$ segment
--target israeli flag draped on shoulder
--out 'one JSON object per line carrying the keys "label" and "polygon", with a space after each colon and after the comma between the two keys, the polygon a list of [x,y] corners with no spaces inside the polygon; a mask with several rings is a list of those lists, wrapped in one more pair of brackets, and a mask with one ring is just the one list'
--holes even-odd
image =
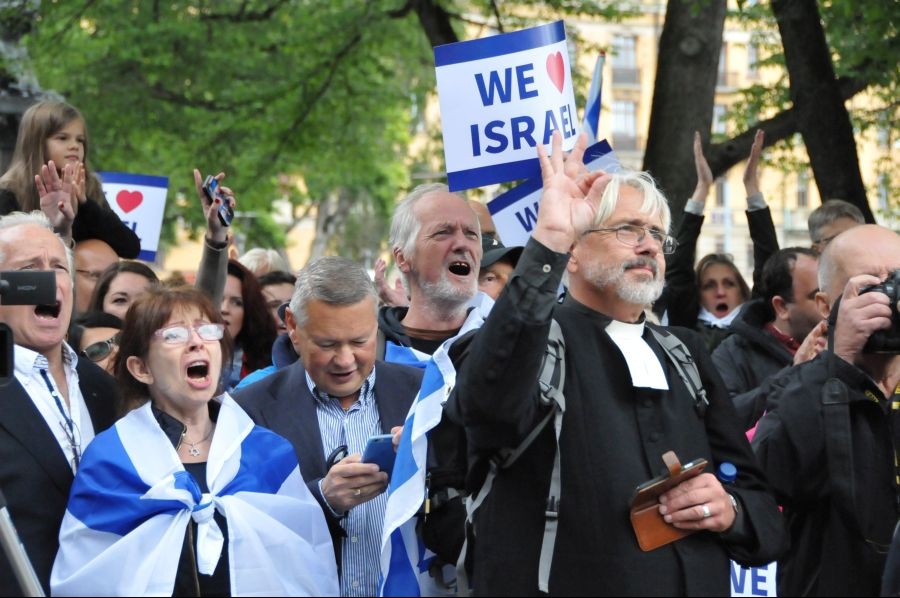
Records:
{"label": "israeli flag draped on shoulder", "polygon": [[339,591],[333,547],[322,511],[304,483],[290,442],[256,425],[228,395],[224,395],[207,464],[208,494],[202,494],[195,479],[184,468],[174,448],[154,417],[149,403],[125,416],[110,429],[96,437],[86,451],[74,483],[60,533],[60,547],[51,576],[52,595],[110,596],[171,596],[187,527],[191,519],[198,523],[196,543],[197,567],[201,574],[213,574],[225,544],[221,530],[212,515],[218,510],[228,521],[228,551],[232,595],[288,596],[337,595]]}
{"label": "israeli flag draped on shoulder", "polygon": [[388,491],[389,495],[384,520],[381,553],[382,586],[380,596],[424,596],[438,593],[437,587],[428,572],[430,562],[434,555],[428,551],[416,533],[416,516],[425,499],[426,463],[429,432],[441,421],[443,405],[455,384],[456,372],[448,354],[449,348],[457,338],[482,325],[493,304],[489,297],[485,296],[477,301],[457,335],[443,343],[435,352],[427,364],[421,386],[406,418]]}
{"label": "israeli flag draped on shoulder", "polygon": [[582,130],[588,134],[588,146],[592,145],[598,141],[599,121],[601,108],[602,76],[605,59],[605,54],[601,52],[597,60],[594,71],[591,84],[586,100]]}

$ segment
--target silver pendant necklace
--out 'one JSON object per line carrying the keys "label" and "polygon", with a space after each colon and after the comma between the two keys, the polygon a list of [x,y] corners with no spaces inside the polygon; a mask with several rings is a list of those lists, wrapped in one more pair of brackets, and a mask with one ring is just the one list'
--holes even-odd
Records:
{"label": "silver pendant necklace", "polygon": [[198,441],[192,442],[186,438],[186,427],[182,434],[182,442],[188,445],[188,454],[193,457],[199,457],[201,454],[201,450],[197,447],[208,440],[212,434],[214,426],[211,426],[209,431],[205,437]]}

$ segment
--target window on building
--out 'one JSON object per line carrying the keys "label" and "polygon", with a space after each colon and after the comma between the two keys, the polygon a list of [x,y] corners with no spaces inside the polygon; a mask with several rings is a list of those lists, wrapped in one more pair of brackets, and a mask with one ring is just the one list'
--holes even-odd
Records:
{"label": "window on building", "polygon": [[722,104],[715,104],[713,116],[712,131],[715,134],[726,134],[726,121],[725,117],[726,113],[726,106]]}
{"label": "window on building", "polygon": [[876,126],[876,133],[877,143],[880,148],[888,148],[890,144],[890,130],[888,126],[882,123]]}
{"label": "window on building", "polygon": [[754,42],[747,45],[747,60],[748,58],[747,73],[748,77],[753,78],[758,78],[758,62],[759,58],[758,53],[758,47]]}
{"label": "window on building", "polygon": [[729,205],[728,200],[728,184],[727,180],[723,178],[720,178],[715,181],[716,207],[726,207]]}
{"label": "window on building", "polygon": [[802,172],[798,174],[797,189],[797,208],[807,208],[809,204],[809,174],[806,172]]}
{"label": "window on building", "polygon": [[613,146],[617,149],[637,149],[636,134],[636,103],[632,101],[627,101],[617,100],[613,102],[613,117],[612,128],[614,141]]}
{"label": "window on building", "polygon": [[613,41],[612,70],[614,84],[637,84],[639,80],[636,57],[636,37],[632,36],[614,36]]}
{"label": "window on building", "polygon": [[613,51],[612,62],[613,68],[636,68],[636,57],[635,53],[636,43],[636,38],[633,36],[615,36],[613,40]]}
{"label": "window on building", "polygon": [[718,254],[726,253],[726,244],[724,236],[717,236],[715,242],[715,253],[720,253]]}
{"label": "window on building", "polygon": [[886,173],[879,173],[877,181],[877,191],[879,210],[883,212],[888,212],[888,205],[890,198],[890,176]]}

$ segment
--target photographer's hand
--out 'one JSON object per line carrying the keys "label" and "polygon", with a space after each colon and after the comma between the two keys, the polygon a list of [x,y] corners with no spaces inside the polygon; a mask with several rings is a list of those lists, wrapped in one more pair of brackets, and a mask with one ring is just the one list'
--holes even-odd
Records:
{"label": "photographer's hand", "polygon": [[891,328],[891,309],[887,295],[880,292],[870,292],[859,294],[859,290],[865,286],[876,285],[882,282],[878,277],[865,274],[852,277],[846,285],[841,300],[834,333],[834,353],[849,363],[854,364],[870,336],[876,331]]}

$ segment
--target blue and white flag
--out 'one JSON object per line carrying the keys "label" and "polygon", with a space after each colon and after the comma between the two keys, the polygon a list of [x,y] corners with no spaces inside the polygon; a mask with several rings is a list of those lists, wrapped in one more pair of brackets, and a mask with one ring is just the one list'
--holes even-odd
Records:
{"label": "blue and white flag", "polygon": [[456,337],[447,340],[436,350],[426,367],[421,387],[411,407],[405,422],[391,480],[382,536],[381,565],[383,578],[380,596],[424,596],[438,593],[437,586],[429,574],[429,565],[434,555],[428,551],[416,533],[416,516],[425,498],[426,463],[428,441],[428,432],[441,422],[443,405],[455,384],[456,372],[448,354],[450,346],[460,336],[481,326],[493,302],[485,301],[472,309]]}
{"label": "blue and white flag", "polygon": [[598,142],[599,121],[601,106],[602,78],[605,59],[605,54],[601,52],[598,57],[595,67],[591,83],[586,101],[582,129],[588,136],[588,146]]}
{"label": "blue and white flag", "polygon": [[[291,443],[277,435],[256,425],[227,394],[223,401],[212,440],[207,468],[208,493],[202,493],[194,477],[185,470],[173,446],[154,418],[149,403],[125,416],[114,427],[97,436],[87,449],[75,479],[60,533],[60,547],[51,576],[51,591],[55,596],[171,596],[187,527],[192,518],[197,524],[196,551],[198,572],[212,575],[224,549],[228,550],[231,595],[286,596],[338,595],[339,589],[333,546],[321,508],[304,484]],[[228,522],[228,545],[212,515],[218,510]]]}

